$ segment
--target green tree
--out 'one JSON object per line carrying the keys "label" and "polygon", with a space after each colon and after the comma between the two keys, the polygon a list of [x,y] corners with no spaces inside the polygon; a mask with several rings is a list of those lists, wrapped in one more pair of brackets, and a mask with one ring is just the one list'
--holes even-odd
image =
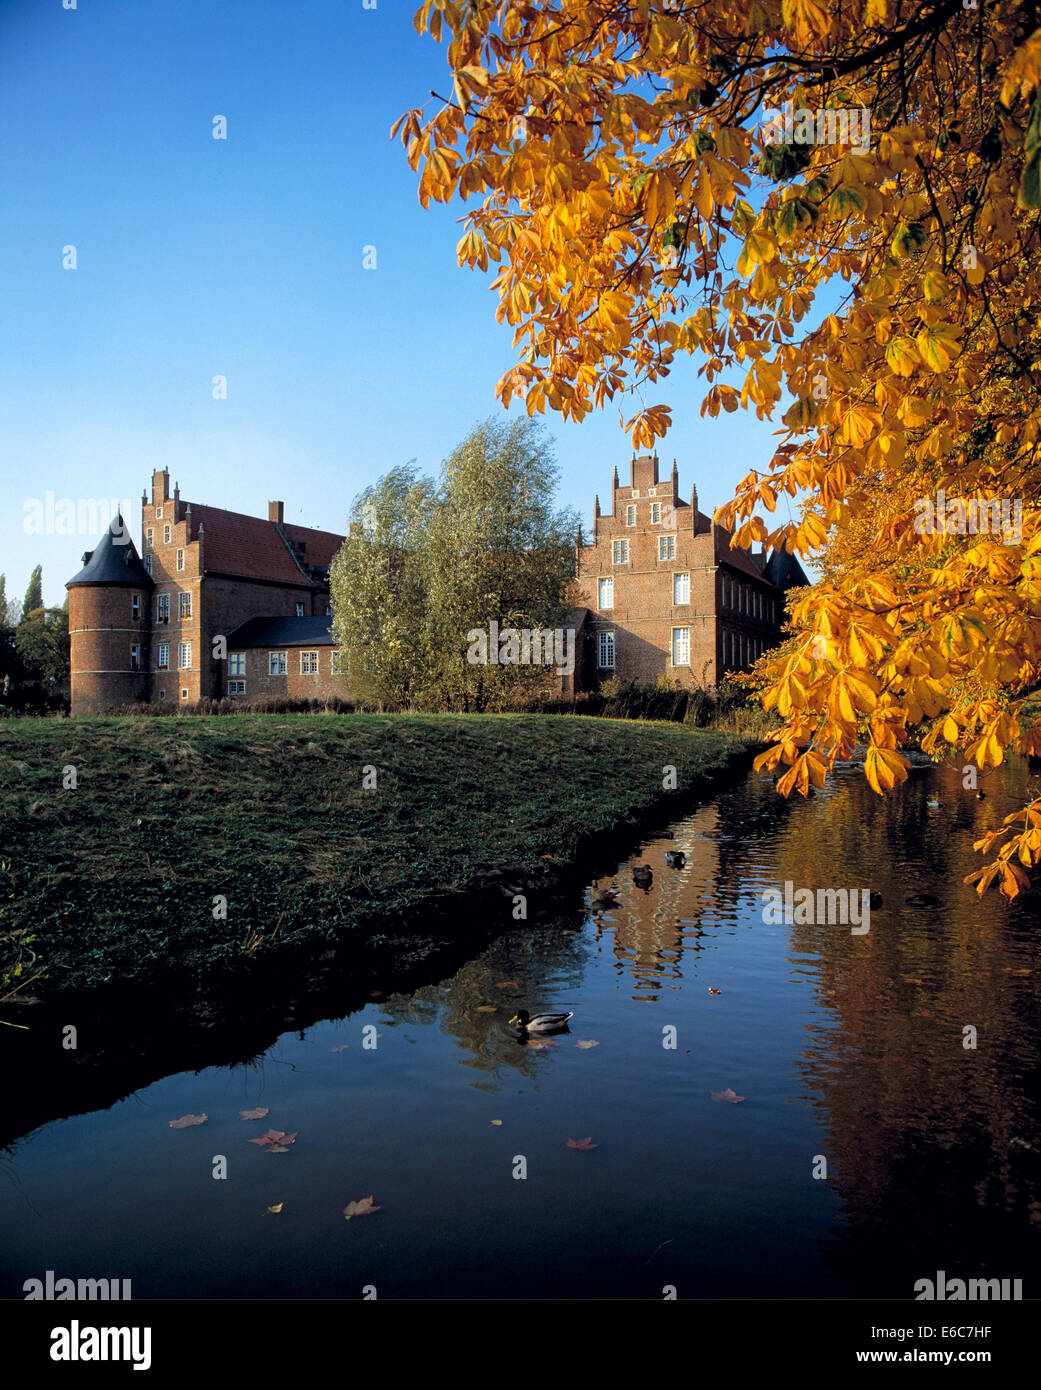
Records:
{"label": "green tree", "polygon": [[68,680],[70,671],[70,645],[67,612],[61,609],[39,607],[24,616],[15,636],[15,645],[32,678],[62,683]]}
{"label": "green tree", "polygon": [[0,572],[0,630],[5,629],[8,625],[8,601],[6,595],[6,576]]}
{"label": "green tree", "polygon": [[23,622],[34,612],[43,607],[42,584],[42,567],[38,564],[32,571],[22,606],[21,618]]}

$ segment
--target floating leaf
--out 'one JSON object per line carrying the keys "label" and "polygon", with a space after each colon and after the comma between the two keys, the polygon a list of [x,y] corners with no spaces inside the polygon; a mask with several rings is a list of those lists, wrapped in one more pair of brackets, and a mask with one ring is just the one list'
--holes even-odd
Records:
{"label": "floating leaf", "polygon": [[258,1120],[266,1117],[269,1113],[269,1108],[265,1107],[259,1107],[252,1110],[244,1110],[239,1112],[241,1118],[245,1120]]}
{"label": "floating leaf", "polygon": [[344,1211],[345,1219],[349,1221],[353,1216],[370,1214],[381,1209],[379,1206],[375,1205],[372,1195],[356,1201],[349,1202]]}
{"label": "floating leaf", "polygon": [[343,1051],[348,1049],[349,1045],[347,1044],[341,1044],[343,1045],[334,1046],[329,1050],[333,1053],[340,1053]]}
{"label": "floating leaf", "polygon": [[282,1212],[284,1203],[280,1203],[273,1206],[269,1206],[267,1210],[269,1214],[278,1214]]}
{"label": "floating leaf", "polygon": [[599,1045],[598,1040],[578,1040],[576,1046],[581,1049],[586,1050],[593,1048]]}
{"label": "floating leaf", "polygon": [[735,1104],[747,1099],[746,1096],[737,1095],[730,1087],[725,1090],[720,1092],[711,1091],[710,1093],[712,1100]]}
{"label": "floating leaf", "polygon": [[293,1144],[299,1132],[288,1133],[278,1130],[269,1129],[264,1135],[247,1141],[261,1146],[268,1145],[280,1145],[287,1146]]}
{"label": "floating leaf", "polygon": [[708,991],[710,995],[721,995],[723,991],[720,989],[709,987]]}
{"label": "floating leaf", "polygon": [[169,1122],[170,1128],[183,1128],[202,1124],[209,1118],[205,1113],[200,1115],[188,1114]]}
{"label": "floating leaf", "polygon": [[483,1005],[485,1006],[478,1006],[477,1009],[478,1012],[495,1012],[496,1010],[495,1006]]}
{"label": "floating leaf", "polygon": [[495,1126],[501,1127],[504,1122],[500,1119],[494,1119],[490,1121],[490,1125]]}
{"label": "floating leaf", "polygon": [[555,1041],[549,1039],[529,1037],[526,1044],[530,1048],[538,1049],[551,1048],[557,1045]]}
{"label": "floating leaf", "polygon": [[590,1135],[580,1140],[576,1141],[570,1138],[567,1139],[566,1146],[570,1148],[582,1151],[590,1151],[599,1147],[599,1145],[592,1142]]}

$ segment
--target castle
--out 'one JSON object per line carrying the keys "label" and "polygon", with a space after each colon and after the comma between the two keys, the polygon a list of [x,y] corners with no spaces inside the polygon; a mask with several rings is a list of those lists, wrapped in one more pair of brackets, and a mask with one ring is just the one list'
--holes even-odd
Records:
{"label": "castle", "polygon": [[[137,702],[166,701],[185,705],[203,698],[276,696],[328,698],[349,694],[332,633],[329,568],[344,536],[285,522],[283,502],[269,502],[267,520],[184,501],[164,469],[153,473],[151,495],[143,494],[140,554],[120,519],[83,558],[83,568],[68,582],[72,714],[101,715]],[[661,678],[684,687],[715,684],[727,670],[744,668],[780,639],[785,589],[808,582],[797,560],[783,552],[768,557],[730,545],[730,534],[699,511],[696,488],[688,502],[680,497],[676,462],[667,481],[660,481],[657,455],[633,457],[630,484],[621,487],[614,469],[610,514],[602,514],[596,497],[592,543],[576,545],[576,577],[581,606],[568,617],[576,632],[576,669],[562,680],[568,694],[596,688],[610,677],[647,684]]]}

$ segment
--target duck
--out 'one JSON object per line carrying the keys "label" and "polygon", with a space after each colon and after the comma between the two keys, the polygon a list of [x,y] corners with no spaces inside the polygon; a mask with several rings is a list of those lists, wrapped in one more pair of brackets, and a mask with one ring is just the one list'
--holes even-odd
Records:
{"label": "duck", "polygon": [[986,793],[979,789],[976,793],[976,799],[981,800],[986,799]]}
{"label": "duck", "polygon": [[665,855],[666,863],[671,867],[675,869],[680,869],[684,867],[686,858],[684,852],[677,850],[668,850]]}
{"label": "duck", "polygon": [[653,871],[649,865],[637,865],[632,868],[632,874],[634,882],[639,886],[644,887],[649,887],[653,879]]}
{"label": "duck", "polygon": [[521,1033],[544,1033],[558,1031],[566,1028],[568,1022],[574,1015],[573,1011],[561,1013],[547,1013],[530,1016],[526,1009],[519,1009],[515,1015],[510,1019],[510,1023],[515,1025]]}
{"label": "duck", "polygon": [[594,895],[591,901],[594,908],[602,910],[609,910],[618,906],[618,895],[617,890],[611,889]]}

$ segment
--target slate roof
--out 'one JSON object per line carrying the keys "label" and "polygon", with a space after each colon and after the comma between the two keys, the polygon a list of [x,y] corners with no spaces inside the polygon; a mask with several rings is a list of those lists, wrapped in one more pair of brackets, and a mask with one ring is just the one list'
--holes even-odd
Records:
{"label": "slate roof", "polygon": [[191,507],[191,534],[193,540],[198,538],[200,524],[203,528],[203,564],[205,573],[220,573],[242,578],[266,580],[283,584],[304,586],[314,582],[309,567],[326,568],[343,543],[344,536],[291,524],[283,524],[284,533],[299,547],[304,546],[298,563],[283,540],[275,523],[268,520],[195,503]]}
{"label": "slate roof", "polygon": [[810,582],[797,557],[786,550],[782,549],[773,551],[766,563],[764,571],[766,578],[778,588],[785,591],[791,588],[806,586]]}
{"label": "slate roof", "polygon": [[83,554],[83,569],[67,582],[66,587],[89,585],[122,585],[147,589],[154,587],[154,581],[143,565],[123,518],[119,517],[108,527],[94,550]]}
{"label": "slate roof", "polygon": [[336,645],[332,632],[332,616],[308,616],[304,617],[253,617],[228,636],[228,651],[261,648],[282,649],[292,647],[315,647]]}

